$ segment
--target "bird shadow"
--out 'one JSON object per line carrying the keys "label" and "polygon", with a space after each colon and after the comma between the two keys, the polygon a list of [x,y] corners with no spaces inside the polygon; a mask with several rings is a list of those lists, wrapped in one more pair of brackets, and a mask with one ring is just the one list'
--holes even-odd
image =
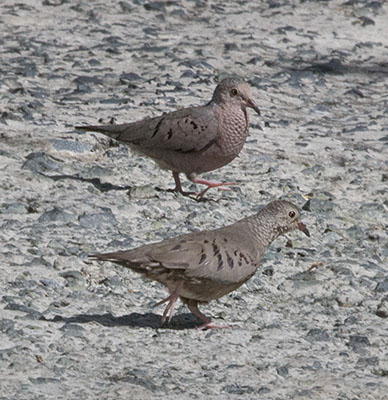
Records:
{"label": "bird shadow", "polygon": [[[97,189],[102,192],[106,192],[116,190],[128,190],[132,189],[132,186],[120,186],[116,185],[106,182],[103,183],[99,178],[85,178],[80,176],[63,174],[59,175],[47,175],[40,172],[39,174],[54,181],[57,181],[67,179],[83,182],[90,183]],[[213,202],[218,203],[220,199],[214,199],[207,197],[198,198],[195,196],[189,196],[190,198],[199,202]],[[171,192],[171,190],[158,187],[154,187],[156,192]],[[178,196],[178,194],[175,195]]]}
{"label": "bird shadow", "polygon": [[[194,200],[199,203],[200,202],[208,202],[219,203],[221,199],[222,198],[216,198],[218,199],[202,196],[204,197],[199,197],[194,193],[186,195],[182,197],[188,198]],[[157,186],[155,189],[158,192],[173,193],[176,198],[177,196],[177,198],[182,195],[181,194],[173,189],[167,189],[161,188]]]}
{"label": "bird shadow", "polygon": [[171,321],[161,325],[161,316],[153,313],[147,313],[143,314],[137,313],[133,313],[126,315],[116,317],[109,313],[105,314],[80,314],[69,317],[65,317],[57,315],[51,319],[44,316],[42,316],[38,319],[45,321],[52,322],[77,323],[81,324],[83,323],[96,322],[104,326],[110,327],[125,326],[136,328],[168,329],[177,330],[193,329],[198,327],[202,324],[195,316],[190,313],[179,314],[179,315],[173,317]]}
{"label": "bird shadow", "polygon": [[64,174],[60,175],[48,175],[41,173],[39,174],[55,181],[66,179],[68,179],[83,182],[90,183],[101,192],[106,192],[114,190],[127,190],[131,189],[131,186],[122,186],[114,185],[110,183],[102,183],[100,179],[98,178],[86,178],[74,175],[68,175]]}

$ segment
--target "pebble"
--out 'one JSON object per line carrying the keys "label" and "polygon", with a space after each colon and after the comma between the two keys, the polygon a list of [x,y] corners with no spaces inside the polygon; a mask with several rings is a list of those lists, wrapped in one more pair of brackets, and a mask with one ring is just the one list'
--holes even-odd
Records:
{"label": "pebble", "polygon": [[22,165],[22,169],[28,169],[32,171],[37,173],[50,172],[57,172],[61,171],[61,166],[58,161],[51,156],[43,152],[34,152],[27,155],[26,160]]}

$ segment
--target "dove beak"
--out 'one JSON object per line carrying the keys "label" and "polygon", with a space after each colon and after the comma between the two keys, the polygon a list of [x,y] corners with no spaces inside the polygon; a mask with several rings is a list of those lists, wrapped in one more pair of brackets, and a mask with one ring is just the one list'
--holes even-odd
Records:
{"label": "dove beak", "polygon": [[260,116],[261,116],[261,113],[258,107],[254,101],[252,99],[248,98],[246,102],[247,106],[251,108]]}
{"label": "dove beak", "polygon": [[306,234],[306,236],[310,237],[310,234],[306,226],[301,222],[300,221],[297,225],[297,228],[301,231]]}

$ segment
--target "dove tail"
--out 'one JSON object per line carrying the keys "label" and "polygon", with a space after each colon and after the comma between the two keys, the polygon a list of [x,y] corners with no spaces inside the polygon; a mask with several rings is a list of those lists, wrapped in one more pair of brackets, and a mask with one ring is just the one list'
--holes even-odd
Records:
{"label": "dove tail", "polygon": [[104,134],[110,137],[115,138],[119,137],[122,133],[126,130],[127,126],[126,124],[120,124],[119,125],[115,125],[85,126],[76,126],[75,128],[76,130],[85,131],[90,131],[99,132]]}
{"label": "dove tail", "polygon": [[108,261],[115,262],[128,260],[128,258],[124,256],[126,255],[124,254],[128,252],[121,251],[123,252],[118,251],[120,252],[103,253],[99,253],[87,255],[89,256],[87,257],[93,260],[106,261]]}
{"label": "dove tail", "polygon": [[148,271],[147,264],[139,260],[133,259],[129,256],[128,251],[117,251],[119,252],[106,253],[102,253],[92,254],[87,257],[92,260],[103,261],[108,261],[122,266],[130,269],[142,275],[146,275]]}

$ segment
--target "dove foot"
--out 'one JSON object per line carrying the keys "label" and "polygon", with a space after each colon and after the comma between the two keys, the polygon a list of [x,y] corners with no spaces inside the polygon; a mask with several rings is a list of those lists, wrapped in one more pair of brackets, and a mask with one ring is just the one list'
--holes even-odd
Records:
{"label": "dove foot", "polygon": [[230,191],[231,189],[224,186],[235,185],[238,183],[236,182],[223,182],[207,180],[188,176],[188,177],[193,183],[206,185],[208,187],[200,192],[185,192],[182,187],[178,172],[173,171],[173,176],[175,183],[175,188],[166,190],[169,192],[178,192],[184,196],[188,196],[192,195],[196,196],[196,200],[201,200],[210,188],[216,188],[220,190]]}
{"label": "dove foot", "polygon": [[221,190],[230,191],[231,189],[224,186],[235,185],[237,184],[237,182],[223,182],[206,180],[204,179],[195,178],[191,180],[193,181],[191,182],[198,184],[203,184],[207,186],[207,188],[203,190],[199,193],[197,195],[197,199],[201,199],[206,193],[209,189],[214,188],[218,188],[216,189]]}
{"label": "dove foot", "polygon": [[161,320],[161,324],[163,325],[166,321],[168,315],[168,322],[170,322],[172,318],[174,311],[176,302],[179,297],[179,293],[183,285],[183,282],[178,282],[178,283],[174,291],[166,298],[155,304],[153,307],[156,307],[164,303],[168,302],[168,303],[163,313]]}
{"label": "dove foot", "polygon": [[197,196],[199,194],[196,192],[189,192],[183,191],[183,190],[176,187],[172,189],[167,189],[167,192],[179,193],[184,196],[189,196],[193,195]]}
{"label": "dove foot", "polygon": [[196,192],[187,192],[183,191],[180,180],[178,172],[173,171],[173,176],[175,183],[175,188],[166,190],[169,192],[177,192],[183,195],[183,196],[198,195]]}
{"label": "dove foot", "polygon": [[224,325],[217,325],[212,322],[210,318],[201,313],[198,308],[198,301],[190,299],[187,301],[187,305],[190,311],[198,318],[205,323],[196,328],[200,330],[209,329],[220,329],[233,328],[233,326]]}
{"label": "dove foot", "polygon": [[214,324],[214,323],[210,321],[210,322],[204,324],[196,328],[199,330],[212,329],[232,329],[235,327],[231,325],[220,325]]}

